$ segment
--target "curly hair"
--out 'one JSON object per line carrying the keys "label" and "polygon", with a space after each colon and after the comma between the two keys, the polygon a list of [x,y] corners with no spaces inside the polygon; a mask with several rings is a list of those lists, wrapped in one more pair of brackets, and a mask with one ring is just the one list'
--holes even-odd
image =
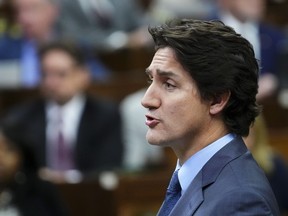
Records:
{"label": "curly hair", "polygon": [[254,52],[251,44],[244,38],[239,35],[230,27],[225,25],[219,21],[204,21],[189,19],[173,19],[160,26],[154,27],[149,27],[149,32],[152,36],[154,40],[156,50],[164,47],[168,47],[172,48],[177,59],[183,67],[189,73],[196,83],[201,96],[202,100],[211,100],[226,92],[230,92],[230,98],[222,113],[224,123],[231,132],[241,136],[247,136],[249,133],[249,128],[261,110],[256,102],[256,95],[258,91],[258,81],[259,69],[258,62],[255,58]]}

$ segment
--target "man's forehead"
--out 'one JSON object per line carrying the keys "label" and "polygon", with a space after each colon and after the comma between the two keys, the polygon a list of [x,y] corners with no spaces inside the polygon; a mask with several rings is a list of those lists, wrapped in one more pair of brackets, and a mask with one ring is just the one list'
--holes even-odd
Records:
{"label": "man's forehead", "polygon": [[174,51],[170,48],[162,48],[158,50],[155,53],[150,65],[148,68],[148,70],[152,71],[156,69],[160,69],[160,70],[164,71],[168,70],[171,66],[175,66],[180,63],[176,60],[174,53]]}

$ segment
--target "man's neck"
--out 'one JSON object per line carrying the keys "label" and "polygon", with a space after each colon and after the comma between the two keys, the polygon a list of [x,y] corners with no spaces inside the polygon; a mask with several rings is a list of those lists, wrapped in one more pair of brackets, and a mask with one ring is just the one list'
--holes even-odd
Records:
{"label": "man's neck", "polygon": [[176,146],[172,147],[181,164],[182,164],[193,155],[199,151],[212,143],[217,140],[229,133],[228,129],[223,125],[225,124],[219,122],[218,126],[209,128],[203,133],[199,136],[195,138],[191,139],[190,144],[184,143],[181,145]]}

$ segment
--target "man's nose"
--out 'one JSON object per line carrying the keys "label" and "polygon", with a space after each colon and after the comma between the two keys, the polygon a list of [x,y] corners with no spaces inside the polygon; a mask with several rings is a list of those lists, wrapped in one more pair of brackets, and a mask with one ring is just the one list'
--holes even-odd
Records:
{"label": "man's nose", "polygon": [[161,103],[160,96],[159,94],[153,85],[152,83],[147,90],[141,101],[142,106],[149,109],[155,109],[159,107]]}

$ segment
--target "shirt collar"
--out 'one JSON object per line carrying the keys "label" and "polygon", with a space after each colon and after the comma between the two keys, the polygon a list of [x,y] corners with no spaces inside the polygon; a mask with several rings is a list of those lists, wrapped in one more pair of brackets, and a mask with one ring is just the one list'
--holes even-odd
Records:
{"label": "shirt collar", "polygon": [[84,105],[84,101],[85,99],[83,95],[82,94],[78,94],[71,98],[68,102],[61,106],[59,105],[54,101],[48,101],[46,108],[47,117],[51,120],[55,118],[55,113],[59,112],[59,111],[64,114],[65,113],[70,113],[70,111],[73,112],[76,110],[81,110]]}
{"label": "shirt collar", "polygon": [[241,22],[230,13],[228,12],[223,12],[220,14],[220,18],[225,24],[226,25],[231,26],[237,33],[241,33],[241,28],[246,27],[252,28],[256,30],[257,30],[257,22],[255,21],[250,20],[245,22]]}
{"label": "shirt collar", "polygon": [[181,166],[178,159],[177,163],[176,170],[179,169],[178,176],[179,180],[182,190],[182,194],[186,191],[188,187],[194,179],[195,177],[198,173],[214,154],[235,138],[235,134],[228,134],[210,144],[193,155]]}

